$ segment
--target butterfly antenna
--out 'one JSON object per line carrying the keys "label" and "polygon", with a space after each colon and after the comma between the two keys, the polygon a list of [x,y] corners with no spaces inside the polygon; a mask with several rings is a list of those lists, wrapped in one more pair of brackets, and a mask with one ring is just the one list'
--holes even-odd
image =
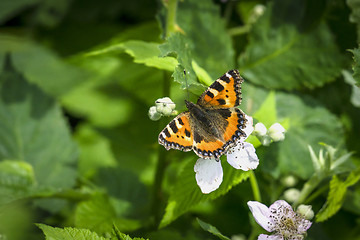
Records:
{"label": "butterfly antenna", "polygon": [[187,100],[189,100],[189,92],[187,78],[186,69],[184,69],[184,74],[186,86],[187,96]]}

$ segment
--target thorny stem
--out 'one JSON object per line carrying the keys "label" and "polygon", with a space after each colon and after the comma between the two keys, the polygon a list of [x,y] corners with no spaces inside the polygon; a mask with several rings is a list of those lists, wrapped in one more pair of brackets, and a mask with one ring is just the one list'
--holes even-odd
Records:
{"label": "thorny stem", "polygon": [[256,178],[256,177],[253,171],[250,171],[250,183],[253,191],[254,199],[255,200],[259,202],[261,202],[261,196],[260,192]]}

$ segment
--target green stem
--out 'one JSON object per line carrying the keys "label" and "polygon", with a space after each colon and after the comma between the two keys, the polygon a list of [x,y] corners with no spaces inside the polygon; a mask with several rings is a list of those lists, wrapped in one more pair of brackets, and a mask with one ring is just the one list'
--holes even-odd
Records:
{"label": "green stem", "polygon": [[256,178],[256,177],[253,171],[250,171],[250,182],[253,192],[254,198],[256,201],[261,202],[261,196],[260,192]]}
{"label": "green stem", "polygon": [[168,0],[167,9],[167,13],[166,30],[166,36],[168,37],[170,34],[175,32],[176,20],[177,2],[179,0]]}
{"label": "green stem", "polygon": [[304,203],[306,199],[310,194],[318,185],[322,179],[322,178],[315,174],[304,184],[304,185],[300,193],[300,195],[296,202],[293,205],[294,209],[295,208],[302,203]]}
{"label": "green stem", "polygon": [[[161,219],[162,213],[162,204],[164,199],[162,189],[162,184],[166,167],[167,152],[165,151],[163,147],[159,146],[158,149],[158,158],[156,166],[156,172],[155,172],[153,189],[152,198],[152,205],[151,212],[154,217],[156,228]],[[171,83],[169,74],[164,71],[163,80],[163,96],[170,96],[170,85]],[[159,129],[160,132],[166,124],[168,119],[161,119]]]}
{"label": "green stem", "polygon": [[237,27],[229,29],[228,32],[230,36],[232,36],[241,35],[249,32],[251,28],[250,29],[250,25],[245,25],[243,26]]}

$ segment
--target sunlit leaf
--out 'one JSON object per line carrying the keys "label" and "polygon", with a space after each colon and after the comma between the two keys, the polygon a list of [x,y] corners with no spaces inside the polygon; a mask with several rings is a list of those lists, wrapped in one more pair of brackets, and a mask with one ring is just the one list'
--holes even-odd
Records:
{"label": "sunlit leaf", "polygon": [[44,224],[36,224],[43,232],[46,238],[46,240],[104,240],[107,238],[102,237],[91,231],[87,229],[81,229],[69,227],[63,228],[52,227]]}

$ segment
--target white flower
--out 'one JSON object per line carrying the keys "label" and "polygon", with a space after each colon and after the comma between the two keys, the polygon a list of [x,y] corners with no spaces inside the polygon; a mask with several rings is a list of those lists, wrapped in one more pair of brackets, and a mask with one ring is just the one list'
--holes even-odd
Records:
{"label": "white flower", "polygon": [[163,98],[157,99],[155,102],[157,112],[158,112],[166,116],[170,116],[173,112],[176,106],[176,105],[169,97],[165,97]]}
{"label": "white flower", "polygon": [[194,166],[195,176],[197,183],[203,193],[207,194],[217,189],[220,185],[223,179],[223,172],[221,164],[221,161],[218,159],[207,159],[199,158]]}
{"label": "white flower", "polygon": [[261,203],[254,201],[250,201],[247,203],[257,223],[269,232],[273,232],[273,235],[269,235],[263,234],[259,235],[258,239],[276,239],[299,240],[304,239],[306,232],[310,227],[312,223],[304,218],[301,214],[294,212],[290,205],[286,201],[282,200],[276,200],[269,208],[265,205]]}
{"label": "white flower", "polygon": [[[237,141],[235,145],[226,152],[227,156],[227,160],[230,165],[237,169],[241,169],[245,171],[251,170],[257,168],[259,160],[255,152],[255,149],[253,145],[243,141],[250,135],[253,130],[253,124],[252,117],[246,116],[247,122],[245,128],[241,129],[246,133],[246,137],[242,137]],[[203,193],[209,193],[219,188],[223,178],[223,172],[220,159],[205,159],[199,158],[194,166],[195,176],[197,183]]]}
{"label": "white flower", "polygon": [[280,123],[276,123],[269,127],[268,134],[274,142],[283,141],[285,138],[285,129]]}
{"label": "white flower", "polygon": [[263,123],[260,122],[256,124],[254,128],[254,134],[257,136],[263,137],[264,136],[267,134],[267,129]]}
{"label": "white flower", "polygon": [[155,106],[151,106],[153,107],[150,107],[148,114],[149,118],[154,121],[156,121],[160,119],[162,115],[158,112],[157,111]]}

